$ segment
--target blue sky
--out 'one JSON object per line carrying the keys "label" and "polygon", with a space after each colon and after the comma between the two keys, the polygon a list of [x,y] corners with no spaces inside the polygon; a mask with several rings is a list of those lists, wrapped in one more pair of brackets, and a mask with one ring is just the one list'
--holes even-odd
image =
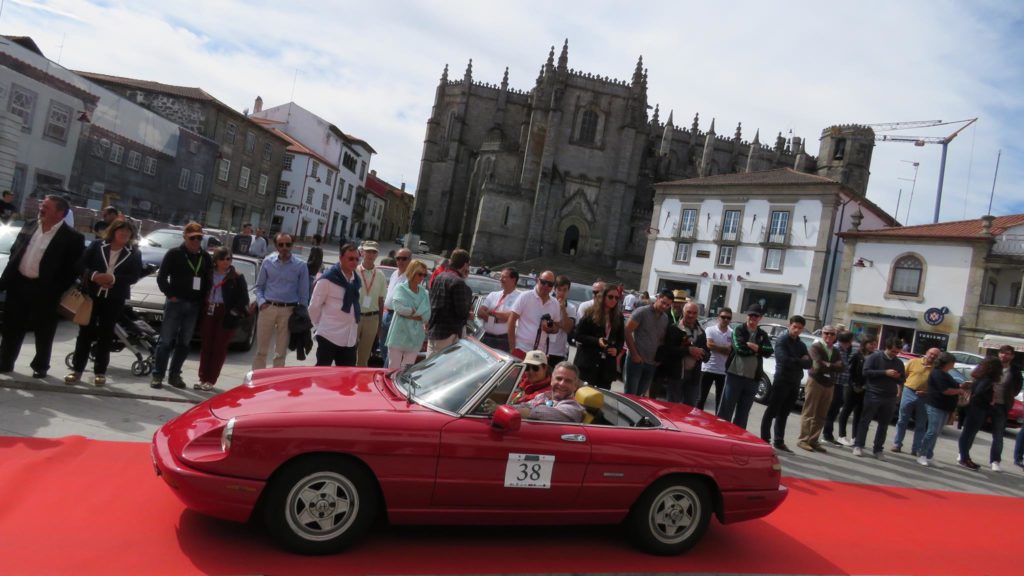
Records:
{"label": "blue sky", "polygon": [[[69,68],[199,87],[239,110],[249,108],[258,94],[268,107],[294,100],[370,144],[378,151],[371,164],[385,180],[415,188],[425,124],[444,64],[459,78],[472,57],[476,81],[498,83],[507,65],[512,88],[530,90],[550,47],[569,39],[569,67],[627,80],[640,54],[649,70],[649,101],[660,105],[662,121],[672,109],[676,123],[687,126],[698,111],[705,131],[713,117],[719,133],[732,133],[739,121],[748,140],[759,128],[764,142],[780,132],[808,138],[808,152],[816,155],[819,132],[830,124],[980,118],[949,145],[941,220],[975,218],[987,210],[998,150],[1003,150],[992,213],[1024,213],[1024,198],[1017,185],[1024,177],[1024,150],[1019,131],[1024,119],[1024,3],[928,1],[834,3],[816,2],[699,2],[527,1],[504,3],[449,1],[397,2],[179,0],[174,2],[59,0],[6,0],[0,20],[2,34],[32,36],[47,56]],[[942,147],[880,142],[875,148],[868,197],[907,224],[931,223]],[[945,136],[956,128],[948,126],[895,133],[916,136]],[[916,184],[906,180],[915,177],[912,162],[919,162]],[[913,185],[913,205],[906,210]]]}

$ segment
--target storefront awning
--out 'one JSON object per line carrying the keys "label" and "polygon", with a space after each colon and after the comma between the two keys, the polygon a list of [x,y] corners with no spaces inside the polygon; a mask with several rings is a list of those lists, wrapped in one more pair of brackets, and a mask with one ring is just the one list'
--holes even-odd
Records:
{"label": "storefront awning", "polygon": [[979,349],[997,349],[1005,345],[1009,345],[1013,347],[1015,351],[1024,352],[1024,338],[1018,338],[994,334],[986,334],[984,338],[979,344]]}

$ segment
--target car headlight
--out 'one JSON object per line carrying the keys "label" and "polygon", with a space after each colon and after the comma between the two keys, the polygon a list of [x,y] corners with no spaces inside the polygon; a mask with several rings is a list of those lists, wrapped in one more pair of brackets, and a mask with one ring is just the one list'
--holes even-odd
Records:
{"label": "car headlight", "polygon": [[233,437],[233,431],[236,420],[235,418],[231,418],[223,429],[221,437],[221,448],[222,452],[227,453],[230,449]]}
{"label": "car headlight", "polygon": [[249,387],[252,387],[253,371],[249,370],[244,376],[242,385]]}

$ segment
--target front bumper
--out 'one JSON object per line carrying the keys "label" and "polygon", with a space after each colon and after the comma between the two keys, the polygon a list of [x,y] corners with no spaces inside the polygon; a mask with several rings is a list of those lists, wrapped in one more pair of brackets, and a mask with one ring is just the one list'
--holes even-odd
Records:
{"label": "front bumper", "polygon": [[181,501],[190,509],[208,516],[239,522],[248,521],[266,482],[214,475],[205,473],[186,466],[171,454],[167,437],[161,428],[154,437],[151,452],[155,473],[163,479]]}
{"label": "front bumper", "polygon": [[724,524],[758,518],[768,515],[773,511],[784,501],[788,494],[788,488],[780,484],[777,490],[745,491],[737,491],[722,493],[722,513],[719,520]]}

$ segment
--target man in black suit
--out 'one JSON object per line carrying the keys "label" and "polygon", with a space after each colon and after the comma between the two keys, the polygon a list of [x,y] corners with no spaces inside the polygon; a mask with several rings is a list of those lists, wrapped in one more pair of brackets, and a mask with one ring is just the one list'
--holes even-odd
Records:
{"label": "man in black suit", "polygon": [[12,245],[10,260],[0,279],[0,290],[7,290],[7,296],[0,348],[0,373],[12,372],[25,335],[29,330],[35,333],[36,354],[31,363],[34,378],[44,378],[49,370],[52,345],[58,319],[58,306],[62,295],[73,283],[76,277],[76,265],[84,250],[84,236],[66,225],[63,220],[70,207],[66,200],[56,195],[47,195],[40,205],[38,221],[25,224]]}

